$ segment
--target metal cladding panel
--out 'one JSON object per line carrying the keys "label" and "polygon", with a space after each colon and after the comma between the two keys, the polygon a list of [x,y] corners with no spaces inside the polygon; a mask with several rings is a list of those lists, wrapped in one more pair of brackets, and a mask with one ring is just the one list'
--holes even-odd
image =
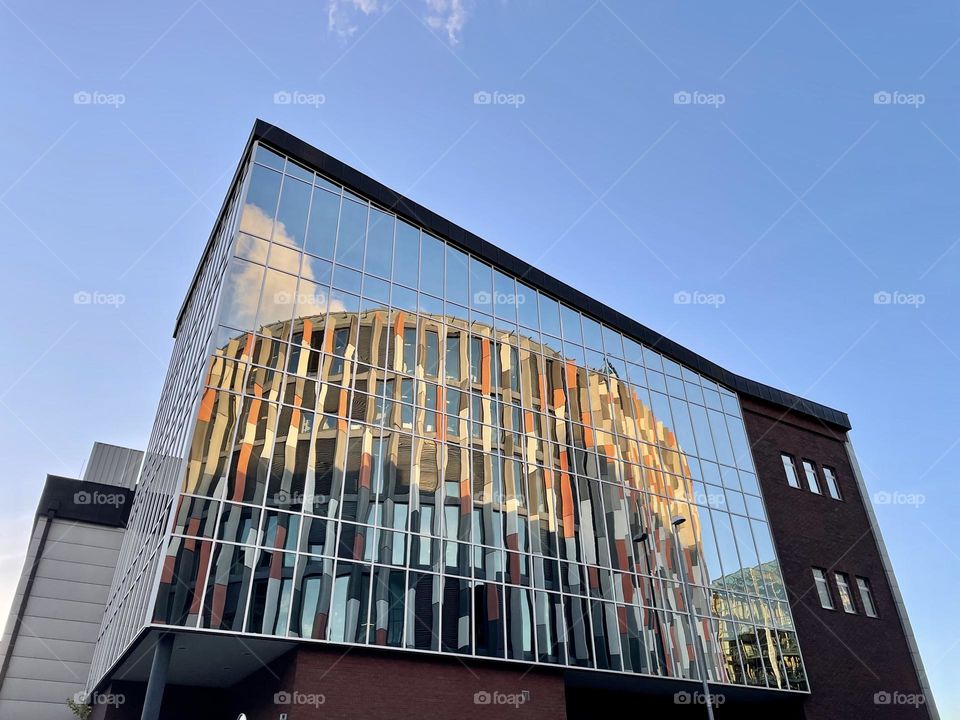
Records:
{"label": "metal cladding panel", "polygon": [[[42,547],[37,540],[33,543],[24,568],[24,580],[32,573],[33,581],[14,605],[4,646],[5,670],[0,681],[0,718],[21,718],[25,720],[68,719],[72,716],[66,705],[66,699],[83,690],[123,534],[120,528],[55,517],[59,509],[71,515],[72,505],[61,502],[66,497],[64,490],[84,486],[80,481],[51,478],[40,507],[46,510],[37,525],[50,524]],[[11,629],[19,625],[19,631],[11,643]]]}
{"label": "metal cladding panel", "polygon": [[84,473],[83,480],[87,482],[94,482],[131,489],[135,488],[144,453],[138,450],[95,442]]}

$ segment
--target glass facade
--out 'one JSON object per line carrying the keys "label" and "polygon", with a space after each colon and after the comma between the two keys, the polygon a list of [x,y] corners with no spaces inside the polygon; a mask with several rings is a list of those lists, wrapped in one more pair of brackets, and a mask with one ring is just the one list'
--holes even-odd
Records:
{"label": "glass facade", "polygon": [[208,360],[209,347],[216,325],[216,316],[225,269],[230,261],[242,209],[241,195],[245,185],[246,169],[240,168],[194,280],[194,287],[183,306],[178,324],[175,343],[119,557],[117,569],[109,594],[92,661],[88,687],[92,687],[129,646],[148,621],[153,604],[157,569],[166,547],[169,520],[183,477],[184,460],[189,446],[198,393]]}
{"label": "glass facade", "polygon": [[[690,679],[793,690],[808,688],[736,394],[263,146],[256,146],[229,263],[220,270],[219,317],[197,380],[193,421],[162,551],[150,621],[156,624],[453,654]],[[698,668],[694,641],[703,645],[707,667]],[[693,608],[684,605],[683,580],[691,584]],[[689,520],[674,533],[670,519],[679,515]]]}

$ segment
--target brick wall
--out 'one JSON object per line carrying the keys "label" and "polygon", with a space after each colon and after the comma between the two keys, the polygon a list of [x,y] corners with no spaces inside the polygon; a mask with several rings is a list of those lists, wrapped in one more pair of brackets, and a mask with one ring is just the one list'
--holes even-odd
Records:
{"label": "brick wall", "polygon": [[[399,718],[456,718],[460,720],[497,720],[501,718],[546,718],[562,720],[566,717],[563,674],[558,671],[520,668],[473,661],[468,666],[455,659],[426,657],[355,649],[346,653],[339,649],[302,647],[295,652],[290,675],[284,677],[284,689],[292,703],[284,707],[289,720],[366,718],[395,720]],[[310,695],[323,695],[323,704],[309,705]],[[265,720],[277,720],[278,714],[264,716]]]}
{"label": "brick wall", "polygon": [[[920,694],[919,684],[866,510],[843,444],[844,434],[819,423],[741,396],[745,420],[794,618],[812,691],[805,708],[807,720],[835,720],[839,718],[863,718],[917,720],[929,716],[922,706],[875,704],[876,693]],[[843,499],[839,501],[807,491],[800,460],[809,459],[835,470]],[[836,610],[822,609],[811,572],[814,566],[828,570]],[[846,614],[841,607],[833,571],[846,573],[851,583],[857,615]],[[870,580],[879,618],[871,618],[865,615],[855,583],[856,575]],[[795,489],[787,484],[780,452],[794,455],[803,489]]]}

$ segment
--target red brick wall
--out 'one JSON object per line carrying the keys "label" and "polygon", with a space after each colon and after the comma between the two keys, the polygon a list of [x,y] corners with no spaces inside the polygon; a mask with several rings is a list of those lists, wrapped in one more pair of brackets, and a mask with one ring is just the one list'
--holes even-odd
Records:
{"label": "red brick wall", "polygon": [[[562,720],[566,718],[563,672],[494,664],[470,661],[468,665],[455,659],[426,657],[390,651],[380,652],[356,649],[345,653],[341,649],[304,646],[293,652],[290,675],[285,674],[282,691],[290,704],[277,706],[272,715],[263,715],[264,719],[277,720],[280,712],[288,712],[288,720],[368,718],[372,720],[452,718],[459,720],[497,720],[501,718],[543,718]],[[250,720],[260,720],[260,716],[249,715]]]}
{"label": "red brick wall", "polygon": [[[923,707],[875,704],[876,693],[920,694],[919,684],[864,504],[843,444],[843,434],[807,419],[742,397],[745,423],[757,469],[811,687],[811,696],[806,704],[807,720],[835,720],[839,718],[916,720],[929,716]],[[836,470],[843,502],[807,491],[800,463],[805,458]],[[837,610],[822,609],[810,569],[815,566],[828,569]],[[859,614],[853,616],[842,611],[832,574],[834,570],[848,574]],[[879,618],[865,616],[854,581],[857,575],[870,579]],[[795,456],[803,490],[788,486],[781,461],[781,451]]]}

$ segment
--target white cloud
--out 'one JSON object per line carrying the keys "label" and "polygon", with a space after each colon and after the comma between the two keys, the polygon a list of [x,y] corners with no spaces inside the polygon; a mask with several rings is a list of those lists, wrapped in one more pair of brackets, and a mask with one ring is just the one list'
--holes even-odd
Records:
{"label": "white cloud", "polygon": [[[344,39],[352,37],[358,30],[356,20],[360,14],[368,18],[386,11],[389,3],[384,0],[328,0],[328,29]],[[424,20],[431,28],[444,32],[450,44],[457,44],[462,30],[467,20],[466,4],[469,0],[421,0],[424,4]]]}
{"label": "white cloud", "polygon": [[358,30],[357,26],[353,23],[352,18],[356,11],[368,16],[378,13],[383,9],[380,0],[328,0],[328,29],[344,38],[349,38]]}
{"label": "white cloud", "polygon": [[427,22],[432,28],[444,30],[451,45],[459,42],[459,35],[465,25],[467,17],[465,5],[465,0],[426,0],[428,11],[426,17]]}

